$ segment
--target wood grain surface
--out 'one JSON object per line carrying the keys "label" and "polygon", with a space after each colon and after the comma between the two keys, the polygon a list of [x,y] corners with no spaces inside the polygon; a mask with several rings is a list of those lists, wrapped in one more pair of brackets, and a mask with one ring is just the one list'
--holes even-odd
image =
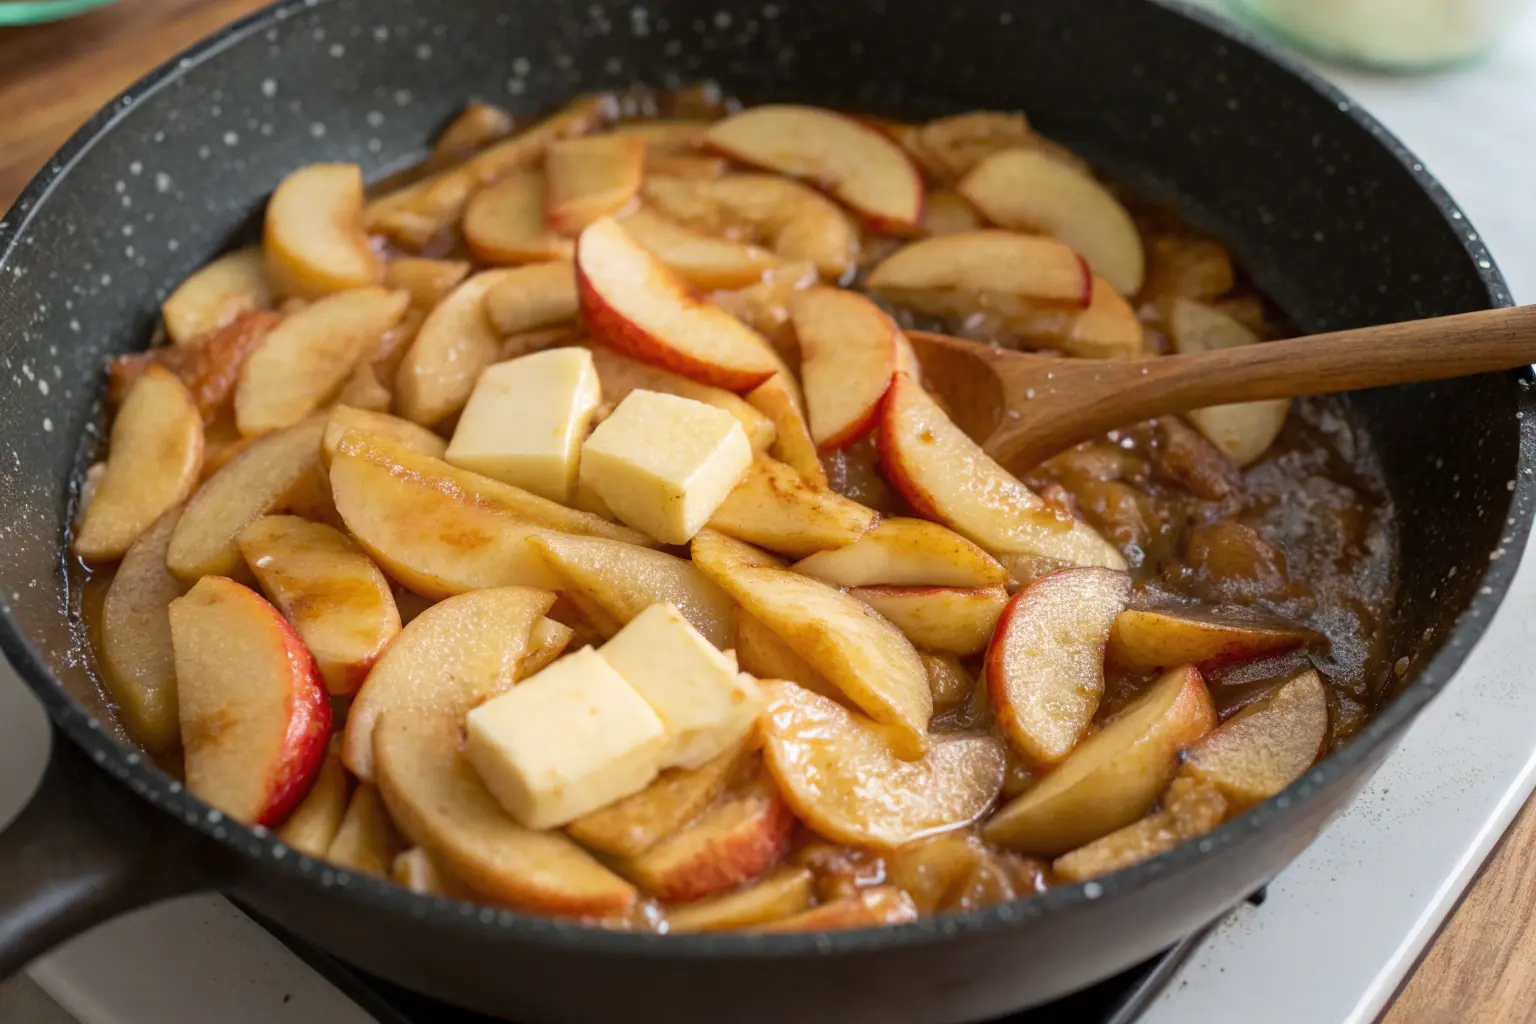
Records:
{"label": "wood grain surface", "polygon": [[[5,209],[47,158],[96,109],[153,67],[214,30],[264,5],[264,0],[123,0],[68,22],[22,29],[0,29],[0,212]],[[1525,869],[1536,846],[1536,811],[1527,806],[1447,927],[1406,984],[1382,1024],[1484,1024],[1536,1020],[1536,873]]]}

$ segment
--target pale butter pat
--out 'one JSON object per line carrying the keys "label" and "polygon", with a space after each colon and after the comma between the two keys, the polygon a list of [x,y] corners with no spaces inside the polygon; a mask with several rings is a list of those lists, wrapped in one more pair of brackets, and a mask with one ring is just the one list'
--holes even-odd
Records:
{"label": "pale butter pat", "polygon": [[739,421],[729,413],[702,402],[646,390],[634,390],[592,433],[581,450],[580,481],[594,492],[621,521],[667,544],[685,544],[701,529],[750,467],[753,452]]}
{"label": "pale butter pat", "polygon": [[581,446],[593,414],[601,401],[601,390],[591,353],[583,348],[570,347],[547,350],[490,366],[482,372],[463,411],[445,456],[449,463],[518,487],[567,505],[574,495]]}
{"label": "pale butter pat", "polygon": [[659,773],[666,735],[662,722],[649,703],[591,647],[558,660],[506,692],[472,710],[467,717],[467,754],[488,790],[517,822],[531,829],[555,828],[643,789]]}
{"label": "pale butter pat", "polygon": [[739,672],[733,658],[716,649],[672,604],[654,604],[633,619],[599,650],[599,654],[653,707],[667,731],[667,745],[662,757],[663,767],[697,768],[729,748],[751,729],[765,702],[755,679]]}

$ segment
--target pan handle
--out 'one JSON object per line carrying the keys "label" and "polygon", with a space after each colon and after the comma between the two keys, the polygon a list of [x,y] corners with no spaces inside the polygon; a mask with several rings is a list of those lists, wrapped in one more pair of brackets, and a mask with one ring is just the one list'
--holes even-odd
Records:
{"label": "pan handle", "polygon": [[62,942],[116,916],[166,898],[223,887],[235,878],[238,865],[235,855],[135,795],[101,769],[70,737],[53,727],[50,757],[38,789],[12,822],[0,832],[0,981]]}

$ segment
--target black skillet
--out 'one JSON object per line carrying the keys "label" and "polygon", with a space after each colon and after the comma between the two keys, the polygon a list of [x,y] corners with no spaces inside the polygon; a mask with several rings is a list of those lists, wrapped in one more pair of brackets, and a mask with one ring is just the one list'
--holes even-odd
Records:
{"label": "black skillet", "polygon": [[220,888],[309,941],[366,970],[446,1001],[521,1020],[965,1022],[1040,1003],[1110,975],[1198,929],[1269,879],[1348,801],[1478,640],[1512,577],[1530,520],[1535,409],[1524,372],[1372,392],[1353,398],[1379,449],[1399,513],[1403,568],[1390,642],[1413,666],[1390,702],[1356,739],[1272,801],[1192,845],[1102,880],[1002,906],[885,930],[790,937],[646,937],[584,930],[549,920],[422,897],[291,854],[265,834],[221,819],[124,745],[96,695],[62,554],[72,481],[99,421],[105,357],[144,345],[166,289],[213,254],[250,237],[266,194],[283,173],[306,161],[351,159],[377,175],[411,158],[467,97],[479,96],[532,113],[582,90],[644,82],[665,87],[712,77],[745,100],[795,99],[909,118],[981,107],[1026,109],[1039,126],[1228,240],[1258,283],[1307,331],[1386,322],[1508,304],[1507,290],[1478,237],[1436,182],[1379,125],[1307,73],[1198,15],[1143,0],[878,0],[730,2],[579,0],[287,0],[224,31],[141,81],[87,124],[29,187],[0,226],[0,646],[54,721],[53,758],[35,801],[0,838],[0,973],[11,971],[66,937],[134,906],[177,893]]}

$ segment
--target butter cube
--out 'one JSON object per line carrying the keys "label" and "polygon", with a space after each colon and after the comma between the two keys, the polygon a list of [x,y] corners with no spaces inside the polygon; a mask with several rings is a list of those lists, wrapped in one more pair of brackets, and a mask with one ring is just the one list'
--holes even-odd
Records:
{"label": "butter cube", "polygon": [[555,828],[645,788],[659,771],[666,733],[654,709],[590,646],[560,659],[513,688],[469,712],[467,719],[467,755],[487,788],[515,820],[531,829]]}
{"label": "butter cube", "polygon": [[701,402],[646,390],[635,390],[591,433],[581,453],[580,481],[594,492],[621,521],[669,544],[685,544],[701,529],[750,467],[753,452],[739,421],[729,413]]}
{"label": "butter cube", "polygon": [[599,654],[653,707],[667,731],[667,745],[662,755],[662,767],[696,768],[720,754],[747,733],[765,704],[761,691],[752,677],[738,672],[734,659],[713,646],[673,605],[655,603],[633,619],[599,650]]}
{"label": "butter cube", "polygon": [[581,347],[551,349],[493,365],[483,370],[462,413],[445,457],[451,464],[516,486],[567,505],[574,495],[581,444],[602,396],[592,353]]}

